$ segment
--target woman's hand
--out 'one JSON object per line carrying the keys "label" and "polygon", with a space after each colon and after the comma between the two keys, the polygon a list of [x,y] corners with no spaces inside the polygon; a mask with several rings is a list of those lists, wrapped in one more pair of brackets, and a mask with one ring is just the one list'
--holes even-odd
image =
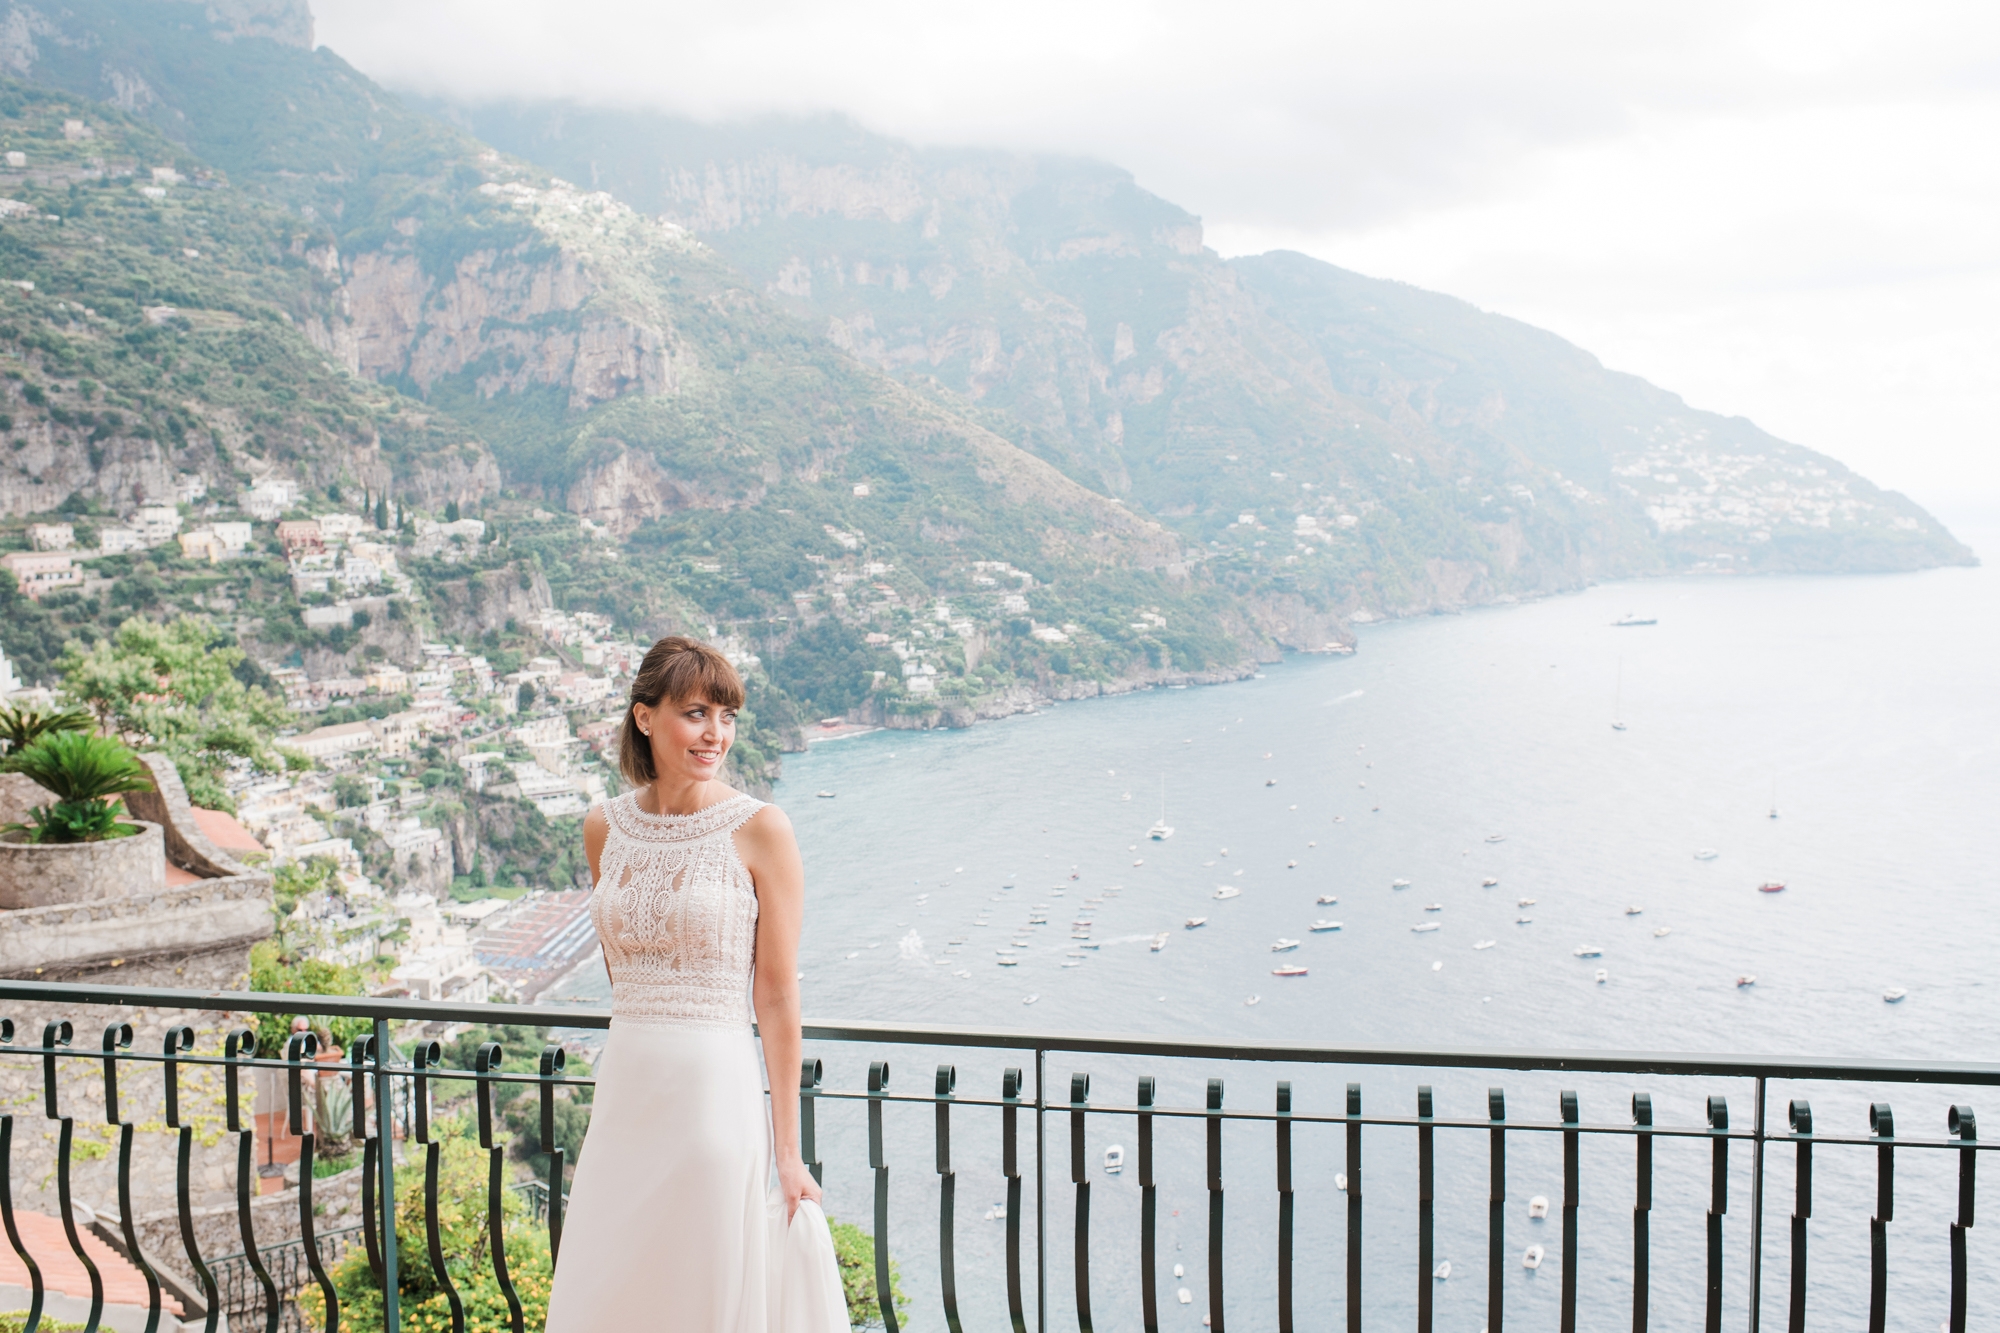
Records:
{"label": "woman's hand", "polygon": [[793,1218],[801,1199],[809,1199],[817,1203],[821,1202],[821,1189],[801,1159],[795,1157],[778,1163],[779,1182],[785,1198],[787,1222]]}

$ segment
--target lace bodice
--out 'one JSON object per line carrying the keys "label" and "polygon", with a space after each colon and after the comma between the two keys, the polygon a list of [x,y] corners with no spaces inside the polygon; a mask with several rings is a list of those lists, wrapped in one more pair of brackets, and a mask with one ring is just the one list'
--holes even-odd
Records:
{"label": "lace bodice", "polygon": [[753,974],[758,905],[750,873],[737,852],[732,834],[764,804],[740,794],[686,816],[646,814],[638,805],[635,791],[604,804],[608,828],[590,912],[612,981],[614,1019],[626,1022],[660,1025],[747,1028],[752,1020],[748,991]]}

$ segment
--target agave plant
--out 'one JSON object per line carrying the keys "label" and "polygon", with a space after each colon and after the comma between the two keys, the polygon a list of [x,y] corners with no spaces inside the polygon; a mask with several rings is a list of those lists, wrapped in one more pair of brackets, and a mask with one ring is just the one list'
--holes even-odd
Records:
{"label": "agave plant", "polygon": [[121,836],[137,829],[118,823],[118,807],[109,799],[122,793],[151,790],[151,776],[132,750],[120,740],[83,731],[50,731],[0,759],[0,771],[21,773],[58,797],[56,803],[29,811],[30,823],[6,825],[6,832],[27,831],[34,843],[72,843]]}
{"label": "agave plant", "polygon": [[90,730],[94,724],[92,716],[86,710],[75,708],[61,708],[44,711],[26,707],[0,706],[0,741],[5,741],[7,751],[18,751],[44,735],[57,732]]}

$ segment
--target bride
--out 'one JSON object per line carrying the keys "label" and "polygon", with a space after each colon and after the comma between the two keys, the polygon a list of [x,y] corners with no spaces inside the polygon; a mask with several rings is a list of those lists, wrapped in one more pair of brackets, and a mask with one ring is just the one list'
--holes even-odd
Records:
{"label": "bride", "polygon": [[[802,1056],[796,957],[803,911],[803,868],[791,826],[781,810],[731,788],[718,778],[743,700],[743,683],[727,660],[707,645],[677,635],[655,642],[635,675],[621,737],[620,768],[634,789],[589,811],[583,827],[595,890],[590,908],[613,986],[612,1018],[589,1130],[572,1188],[546,1324],[547,1333],[848,1333],[849,1323],[819,1190],[798,1148],[797,1101],[784,1091]],[[751,1024],[753,1008],[772,1089],[768,1116]]]}

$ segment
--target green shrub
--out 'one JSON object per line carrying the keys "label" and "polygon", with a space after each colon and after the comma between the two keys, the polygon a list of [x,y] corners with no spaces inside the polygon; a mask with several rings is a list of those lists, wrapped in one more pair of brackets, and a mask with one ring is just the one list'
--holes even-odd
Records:
{"label": "green shrub", "polygon": [[7,825],[7,831],[27,831],[34,843],[70,843],[101,840],[139,832],[137,826],[119,823],[119,808],[110,798],[121,793],[152,790],[151,776],[130,748],[118,739],[75,730],[46,731],[30,743],[0,759],[0,770],[23,774],[57,797],[54,804],[31,809],[28,823]]}
{"label": "green shrub", "polygon": [[[871,1235],[855,1225],[828,1218],[850,1320],[856,1328],[885,1327],[876,1291],[874,1242]],[[891,1292],[900,1324],[907,1321],[907,1298],[900,1285],[899,1266],[892,1260],[890,1266]]]}
{"label": "green shrub", "polygon": [[45,711],[0,705],[0,741],[5,741],[9,752],[22,749],[44,735],[53,732],[90,730],[93,719],[82,709],[62,708]]}

